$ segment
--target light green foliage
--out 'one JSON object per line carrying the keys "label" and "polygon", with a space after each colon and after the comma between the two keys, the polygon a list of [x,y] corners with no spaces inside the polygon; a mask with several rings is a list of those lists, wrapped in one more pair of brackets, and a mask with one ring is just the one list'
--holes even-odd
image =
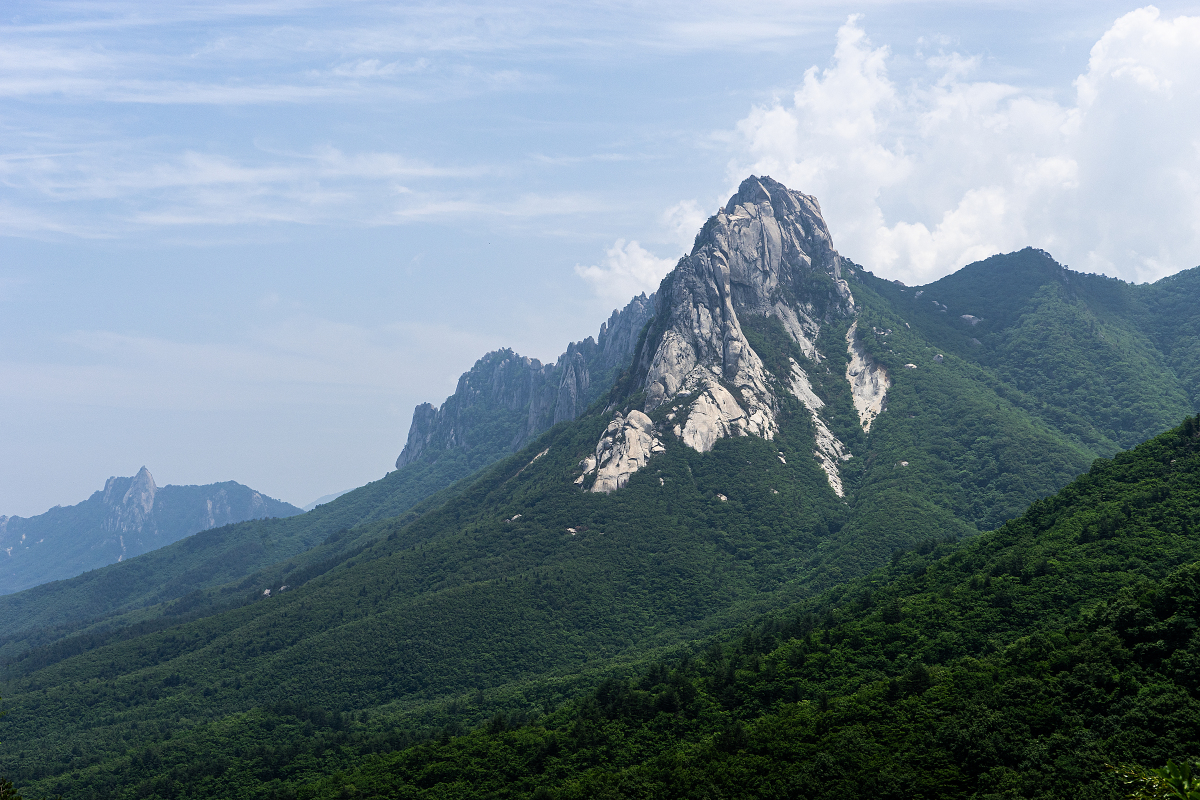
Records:
{"label": "light green foliage", "polygon": [[1193,765],[1185,762],[1181,764],[1168,760],[1166,766],[1160,769],[1148,769],[1138,766],[1108,767],[1120,779],[1127,793],[1127,800],[1200,800],[1200,773],[1193,773]]}

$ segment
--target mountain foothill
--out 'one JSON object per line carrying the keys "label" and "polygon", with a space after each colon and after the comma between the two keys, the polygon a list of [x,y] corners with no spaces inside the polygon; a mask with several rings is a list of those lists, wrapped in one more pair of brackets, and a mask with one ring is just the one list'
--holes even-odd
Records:
{"label": "mountain foothill", "polygon": [[1120,773],[1200,757],[1200,267],[1140,286],[1069,269],[1038,248],[993,256],[924,286],[908,287],[838,254],[816,199],[766,177],[749,177],[698,233],[693,247],[654,292],[639,296],[551,364],[496,350],[475,363],[441,406],[418,405],[395,471],[300,515],[298,508],[213,518],[172,543],[152,539],[172,519],[195,519],[193,505],[144,505],[149,474],[114,479],[87,502],[68,510],[109,538],[98,537],[65,548],[80,563],[103,550],[110,556],[111,519],[138,520],[140,550],[116,563],[0,596],[0,769],[28,797],[1128,797]]}

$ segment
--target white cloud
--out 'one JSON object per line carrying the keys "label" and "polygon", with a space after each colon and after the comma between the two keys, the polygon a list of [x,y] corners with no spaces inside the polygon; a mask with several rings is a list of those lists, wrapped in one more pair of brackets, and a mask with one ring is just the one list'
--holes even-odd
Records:
{"label": "white cloud", "polygon": [[597,295],[607,300],[624,304],[632,297],[642,292],[650,293],[656,290],[663,277],[676,265],[676,260],[659,258],[644,248],[638,242],[619,239],[606,252],[606,257],[602,265],[575,266],[576,273],[590,284]]}
{"label": "white cloud", "polygon": [[1097,42],[1071,102],[1061,103],[1035,89],[969,79],[979,59],[952,52],[927,57],[927,76],[902,89],[888,78],[889,49],[872,47],[856,16],[839,29],[833,61],[826,69],[811,68],[790,100],[755,108],[737,125],[736,140],[749,155],[730,164],[730,178],[737,181],[748,173],[767,174],[819,199],[840,251],[876,271],[914,283],[927,282],[986,255],[1031,245],[1043,248],[1074,268],[1148,281],[1200,261],[1200,17],[1165,19],[1151,6],[1121,16]]}
{"label": "white cloud", "polygon": [[706,220],[708,215],[695,200],[686,200],[675,204],[666,210],[662,216],[662,220],[670,232],[672,240],[677,242],[685,252],[690,252],[696,236]]}

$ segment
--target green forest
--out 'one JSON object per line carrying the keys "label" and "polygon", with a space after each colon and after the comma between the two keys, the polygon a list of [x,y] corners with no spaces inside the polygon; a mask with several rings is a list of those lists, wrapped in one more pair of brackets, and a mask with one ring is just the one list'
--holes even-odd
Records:
{"label": "green forest", "polygon": [[837,497],[813,457],[813,425],[806,408],[783,392],[775,440],[733,436],[701,454],[672,439],[619,493],[587,494],[574,483],[614,410],[635,408],[631,367],[578,419],[557,424],[515,453],[506,448],[513,415],[479,416],[476,452],[441,449],[305,515],[216,528],[122,564],[0,598],[0,773],[27,797],[107,798],[544,797],[1128,797],[1130,775],[1200,758],[1200,543],[1200,372],[1193,368],[1200,334],[1183,299],[1198,296],[1197,270],[1145,287],[1067,271],[1037,250],[984,260],[925,288],[904,287],[857,269],[852,278],[860,343],[893,378],[885,412],[863,433],[845,381],[847,318],[824,326],[821,361],[810,361],[774,318],[742,318],[746,338],[775,377],[801,363],[824,403],[823,419],[854,455],[841,466],[847,496]]}

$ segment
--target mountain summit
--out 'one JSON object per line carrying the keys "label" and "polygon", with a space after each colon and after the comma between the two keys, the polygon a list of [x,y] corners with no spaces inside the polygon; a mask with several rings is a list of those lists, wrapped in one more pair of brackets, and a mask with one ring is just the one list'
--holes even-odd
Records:
{"label": "mountain summit", "polygon": [[157,487],[151,474],[144,465],[133,478],[110,477],[105,484],[102,501],[110,510],[102,525],[102,530],[112,533],[126,533],[143,531],[153,509]]}
{"label": "mountain summit", "polygon": [[245,520],[292,516],[301,510],[232,481],[204,486],[157,486],[151,473],[144,465],[133,477],[109,477],[101,491],[94,492],[88,500],[69,507],[57,507],[31,518],[0,516],[0,595],[15,592],[49,581],[63,579],[157,549],[198,532]]}
{"label": "mountain summit", "polygon": [[595,399],[607,392],[637,346],[639,335],[653,314],[655,296],[641,294],[602,324],[598,336],[571,343],[554,364],[543,364],[537,359],[521,356],[507,348],[483,355],[471,370],[461,376],[455,392],[438,409],[427,402],[416,406],[405,445],[396,462],[397,470],[439,459],[461,457],[468,466],[451,473],[457,478],[516,450],[553,425],[580,416]]}
{"label": "mountain summit", "polygon": [[[838,463],[850,457],[844,444],[831,433],[820,413],[824,403],[815,395],[806,369],[792,358],[788,375],[772,375],[746,338],[741,321],[750,316],[777,320],[814,367],[826,359],[817,342],[823,326],[836,319],[853,318],[857,312],[851,289],[841,274],[851,266],[836,252],[816,198],[789,189],[771,178],[751,176],[698,234],[693,249],[664,280],[657,294],[654,321],[634,360],[641,408],[617,413],[584,466],[581,484],[594,472],[593,492],[610,492],[622,487],[653,453],[662,452],[664,430],[699,452],[708,452],[721,437],[755,435],[770,440],[778,433],[779,390],[790,392],[807,407],[817,432],[815,454],[836,494],[843,495]],[[851,359],[846,371],[864,432],[883,407],[890,378],[856,342],[856,327],[852,324],[845,340]],[[670,405],[658,426],[647,415]]]}

